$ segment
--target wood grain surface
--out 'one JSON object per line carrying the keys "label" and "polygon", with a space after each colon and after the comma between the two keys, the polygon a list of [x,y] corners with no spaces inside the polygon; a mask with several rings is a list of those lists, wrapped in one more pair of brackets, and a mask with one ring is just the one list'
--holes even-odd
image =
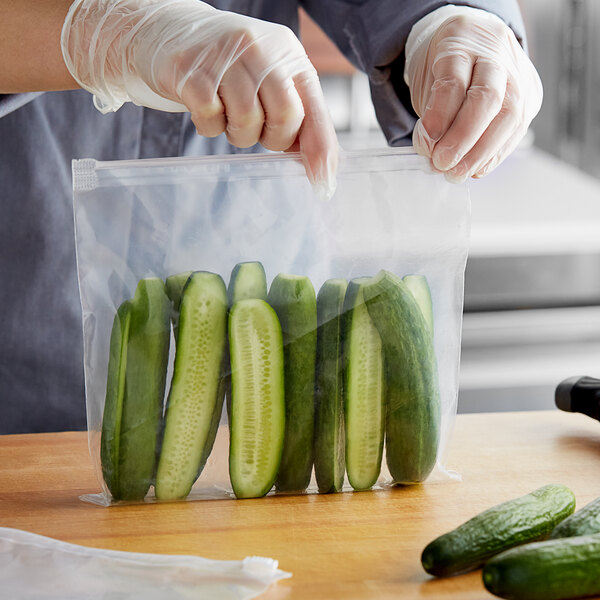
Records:
{"label": "wood grain surface", "polygon": [[254,554],[278,558],[281,568],[294,574],[292,578],[272,586],[260,599],[410,599],[415,598],[477,600],[492,598],[482,587],[480,571],[442,580],[431,579],[420,567],[420,552],[429,541],[486,508],[552,482],[564,483],[576,493],[578,508],[600,495],[600,424],[581,415],[550,411],[536,412],[458,415],[446,465],[462,475],[462,482],[449,480],[408,487],[358,493],[273,497],[256,500],[222,500],[102,507],[80,501],[79,495],[100,490],[89,457],[85,433],[71,433],[0,436],[0,524],[88,546],[143,552],[194,554],[217,559],[239,559]]}

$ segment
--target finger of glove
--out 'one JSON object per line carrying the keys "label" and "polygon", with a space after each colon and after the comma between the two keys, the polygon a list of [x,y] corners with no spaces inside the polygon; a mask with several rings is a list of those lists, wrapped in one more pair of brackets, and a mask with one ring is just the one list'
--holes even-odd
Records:
{"label": "finger of glove", "polygon": [[[495,168],[507,156],[506,147],[512,152],[526,133],[530,124],[541,108],[543,96],[543,86],[538,73],[529,58],[518,44],[514,40],[515,55],[514,67],[510,70],[515,74],[508,80],[505,101],[499,117],[504,115],[507,122],[514,118],[514,126],[512,132],[503,140],[500,134],[496,140],[497,150],[488,152],[491,156],[488,161],[483,156],[478,167],[470,170],[481,177]],[[500,157],[496,161],[496,154]]]}
{"label": "finger of glove", "polygon": [[260,143],[267,149],[278,151],[286,150],[293,144],[297,136],[305,116],[303,104],[296,88],[292,77],[278,69],[274,69],[264,80],[259,91],[259,96],[265,115],[264,124],[260,138]]}
{"label": "finger of glove", "polygon": [[[481,178],[498,166],[518,144],[526,133],[529,125],[540,109],[543,96],[543,87],[537,71],[522,49],[517,47],[517,59],[515,63],[515,68],[511,70],[516,76],[509,77],[505,99],[502,109],[471,152],[453,169],[449,173],[453,176],[457,176],[463,179],[470,176]],[[473,154],[476,149],[478,154]]]}
{"label": "finger of glove", "polygon": [[523,106],[519,92],[515,89],[513,84],[509,82],[502,107],[489,126],[472,148],[455,167],[446,172],[453,181],[463,181],[470,177],[481,169],[492,160],[495,155],[502,149],[515,132],[523,124]]}
{"label": "finger of glove", "polygon": [[527,132],[528,127],[524,125],[520,125],[516,130],[495,155],[474,174],[473,177],[479,179],[484,177],[500,165],[517,147]]}
{"label": "finger of glove", "polygon": [[324,200],[328,199],[335,193],[339,154],[339,149],[336,133],[324,99],[316,71],[312,69],[294,77],[294,82],[304,108],[305,116],[298,137],[299,147],[304,165],[309,179],[317,196]]}
{"label": "finger of glove", "polygon": [[304,116],[304,110],[293,81],[293,75],[308,67],[312,68],[302,46],[291,30],[285,27],[270,25],[269,31],[258,36],[244,51],[240,58],[252,80],[264,113],[264,123],[260,138],[260,142],[265,148],[278,151],[287,149],[295,140]]}
{"label": "finger of glove", "polygon": [[227,124],[226,111],[219,95],[222,81],[227,72],[237,64],[242,53],[250,42],[244,28],[237,23],[238,15],[231,17],[235,21],[227,27],[228,21],[223,21],[223,14],[212,9],[209,17],[205,17],[203,30],[199,31],[192,27],[179,37],[176,45],[157,68],[158,73],[173,72],[170,84],[175,89],[175,93],[190,111],[199,134],[209,137],[213,137],[225,131]]}
{"label": "finger of glove", "polygon": [[465,99],[466,93],[472,78],[473,58],[467,53],[458,52],[441,56],[435,60],[432,69],[433,82],[428,93],[427,104],[413,135],[413,143],[418,153],[431,157],[435,145],[447,131],[455,119]]}
{"label": "finger of glove", "polygon": [[232,145],[242,148],[251,147],[259,141],[263,128],[265,116],[257,94],[255,82],[241,61],[236,61],[223,76],[219,89],[219,95],[225,111],[226,123],[226,132],[227,138]]}
{"label": "finger of glove", "polygon": [[207,137],[216,137],[225,131],[227,123],[224,106],[215,88],[213,77],[208,77],[204,71],[196,70],[188,78],[181,92],[181,100],[189,110],[198,134]]}
{"label": "finger of glove", "polygon": [[307,176],[320,197],[330,197],[335,189],[335,175],[337,171],[338,148],[336,135],[325,102],[316,71],[307,57],[302,45],[289,28],[271,26],[269,33],[259,37],[244,52],[241,58],[257,83],[258,92],[265,115],[265,122],[260,141],[263,146],[275,150],[289,149],[297,145],[301,153]]}
{"label": "finger of glove", "polygon": [[432,160],[435,167],[442,171],[448,171],[457,165],[475,144],[486,130],[501,108],[506,94],[507,76],[506,69],[500,64],[493,61],[479,59],[474,65],[473,70],[472,80],[463,103],[451,126],[436,145],[432,155]]}

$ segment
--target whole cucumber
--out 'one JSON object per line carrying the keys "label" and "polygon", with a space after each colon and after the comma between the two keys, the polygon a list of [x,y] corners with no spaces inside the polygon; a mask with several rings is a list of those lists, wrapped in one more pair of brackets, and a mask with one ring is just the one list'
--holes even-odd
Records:
{"label": "whole cucumber", "polygon": [[430,574],[438,576],[448,576],[478,568],[492,557],[512,547],[546,538],[557,524],[573,512],[575,507],[575,498],[573,492],[564,485],[552,484],[541,487],[529,494],[508,501],[493,507],[479,514],[455,529],[435,539],[424,549],[421,559],[423,568]]}
{"label": "whole cucumber", "polygon": [[557,538],[570,537],[600,533],[600,497],[593,501],[557,525],[550,535],[550,539]]}
{"label": "whole cucumber", "polygon": [[534,543],[508,550],[491,559],[484,567],[482,574],[484,586],[494,595],[511,600],[566,600],[600,595],[600,534],[551,540]]}

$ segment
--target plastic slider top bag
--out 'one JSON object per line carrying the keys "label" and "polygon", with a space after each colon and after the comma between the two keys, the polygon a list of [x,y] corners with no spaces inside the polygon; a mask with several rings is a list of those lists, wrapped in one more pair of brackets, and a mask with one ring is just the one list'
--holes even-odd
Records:
{"label": "plastic slider top bag", "polygon": [[181,600],[205,598],[217,598],[221,600],[249,600],[262,594],[272,583],[292,575],[278,569],[278,561],[263,557],[247,557],[240,561],[212,560],[195,556],[144,554],[84,547],[24,531],[0,527],[0,576],[2,583],[2,597],[18,600],[154,600]]}
{"label": "plastic slider top bag", "polygon": [[430,171],[427,161],[406,149],[346,153],[340,170],[336,195],[326,203],[315,198],[296,154],[278,154],[105,162],[74,160],[74,203],[79,282],[83,313],[84,357],[90,449],[104,492],[90,499],[101,502],[261,496],[270,493],[337,492],[448,477],[442,461],[456,410],[464,272],[467,254],[470,210],[467,185],[452,185]]}

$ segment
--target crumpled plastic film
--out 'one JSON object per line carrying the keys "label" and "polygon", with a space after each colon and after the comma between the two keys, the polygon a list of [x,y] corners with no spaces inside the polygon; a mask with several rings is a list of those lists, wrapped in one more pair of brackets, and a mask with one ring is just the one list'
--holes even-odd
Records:
{"label": "crumpled plastic film", "polygon": [[0,528],[0,584],[3,598],[26,600],[163,600],[195,599],[244,600],[258,597],[275,581],[292,576],[280,569],[276,560],[262,557],[248,557],[241,561],[211,560],[195,556],[148,554],[90,548],[60,541],[17,529]]}

